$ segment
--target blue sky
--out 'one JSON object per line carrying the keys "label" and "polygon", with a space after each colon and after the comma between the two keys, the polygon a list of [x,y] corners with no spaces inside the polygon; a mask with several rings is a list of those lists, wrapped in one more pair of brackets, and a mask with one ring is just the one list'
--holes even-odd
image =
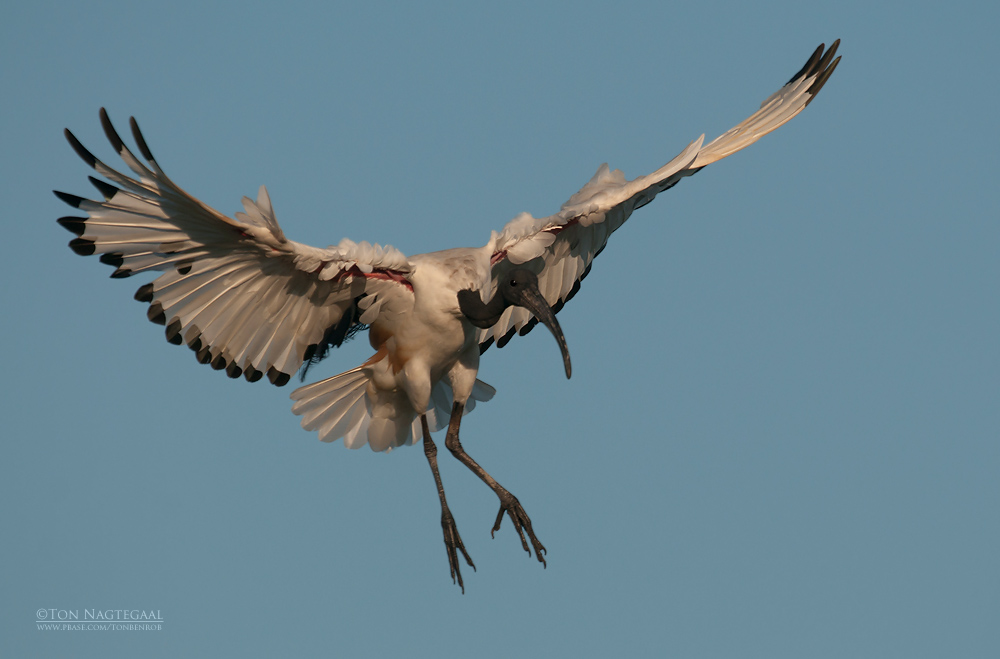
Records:
{"label": "blue sky", "polygon": [[[997,9],[985,3],[911,3],[905,13],[864,3],[717,3],[381,3],[23,3],[7,9],[0,30],[5,255],[2,261],[5,437],[0,469],[4,558],[0,581],[0,654],[13,657],[364,656],[994,657],[1000,654],[1000,480],[1000,260],[998,89],[990,68]],[[141,282],[108,280],[109,267],[74,255],[55,219],[70,212],[49,191],[91,194],[86,168],[61,137],[67,126],[100,157],[113,161],[96,116],[103,105],[121,127],[135,114],[160,165],[185,189],[229,215],[264,182],[288,236],[320,247],[346,238],[391,244],[408,254],[480,244],[518,212],[549,215],[606,161],[632,177],[656,169],[704,131],[709,139],[743,119],[797,70],[816,45],[840,37],[843,62],[818,99],[791,124],[663,194],[615,234],[579,294],[559,315],[573,356],[574,378],[566,382],[552,337],[539,330],[485,356],[479,376],[499,390],[462,425],[465,448],[522,500],[549,552],[547,570],[525,555],[508,523],[490,540],[497,498],[463,467],[442,453],[442,475],[456,521],[479,572],[466,571],[464,597],[448,578],[436,493],[422,451],[410,447],[385,455],[322,444],[290,412],[290,389],[229,380],[165,341],[131,296]],[[161,631],[40,631],[37,610],[159,609]],[[309,379],[350,369],[371,352],[359,339],[314,370]]]}

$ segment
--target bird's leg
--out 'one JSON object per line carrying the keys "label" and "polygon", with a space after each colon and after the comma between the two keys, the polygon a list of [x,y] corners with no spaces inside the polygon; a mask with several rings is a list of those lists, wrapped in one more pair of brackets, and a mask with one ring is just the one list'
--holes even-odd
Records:
{"label": "bird's leg", "polygon": [[420,416],[423,436],[424,451],[432,471],[438,491],[442,509],[442,515],[441,520],[453,584],[456,580],[464,595],[464,587],[457,552],[461,551],[468,565],[475,569],[474,564],[466,550],[458,532],[454,519],[447,504],[442,481],[439,473],[437,461],[437,448],[432,440],[425,414]]}
{"label": "bird's leg", "polygon": [[453,406],[446,438],[446,446],[452,454],[485,482],[497,495],[500,500],[500,509],[491,532],[491,537],[500,527],[506,511],[519,535],[524,549],[530,556],[531,550],[525,537],[525,532],[530,540],[538,560],[547,566],[543,554],[547,551],[534,534],[531,521],[516,497],[503,487],[463,450],[459,437],[459,429],[465,405],[457,402]]}

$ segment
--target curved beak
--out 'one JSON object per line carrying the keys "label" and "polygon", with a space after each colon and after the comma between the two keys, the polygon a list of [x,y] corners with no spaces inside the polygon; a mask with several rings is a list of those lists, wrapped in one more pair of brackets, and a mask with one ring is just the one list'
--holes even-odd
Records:
{"label": "curved beak", "polygon": [[562,353],[566,375],[569,380],[571,376],[571,362],[567,344],[563,333],[553,311],[540,292],[537,285],[530,287],[523,287],[520,292],[521,298],[517,303],[531,312],[541,322],[546,325],[556,339]]}

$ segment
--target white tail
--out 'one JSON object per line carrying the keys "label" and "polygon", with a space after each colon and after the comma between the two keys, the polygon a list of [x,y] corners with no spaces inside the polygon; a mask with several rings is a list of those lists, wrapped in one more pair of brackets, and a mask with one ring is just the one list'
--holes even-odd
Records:
{"label": "white tail", "polygon": [[[292,412],[303,417],[301,424],[306,431],[318,431],[320,441],[332,442],[342,437],[347,448],[356,449],[367,443],[375,451],[387,451],[405,444],[413,444],[423,438],[419,417],[404,393],[400,391],[384,392],[368,386],[372,372],[369,366],[362,366],[324,380],[301,387],[292,392],[291,397],[295,401]],[[426,414],[430,431],[442,430],[448,423],[453,403],[453,393],[448,383],[441,379],[433,388],[429,409]],[[477,401],[488,401],[495,393],[495,388],[477,379],[465,409],[466,414],[473,410]]]}

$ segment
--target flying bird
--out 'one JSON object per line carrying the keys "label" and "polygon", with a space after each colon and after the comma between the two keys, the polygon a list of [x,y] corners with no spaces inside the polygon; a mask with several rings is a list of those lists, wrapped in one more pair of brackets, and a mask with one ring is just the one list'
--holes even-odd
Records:
{"label": "flying bird", "polygon": [[243,211],[228,217],[197,200],[168,178],[155,160],[134,118],[129,123],[142,160],[132,153],[101,108],[100,119],[109,142],[131,173],[120,173],[92,155],[67,128],[65,136],[78,155],[104,179],[88,177],[102,198],[95,200],[57,191],[56,196],[83,214],[60,218],[57,222],[75,235],[68,246],[79,255],[100,254],[100,261],[115,268],[110,277],[123,278],[154,271],[162,274],[137,289],[135,300],[148,304],[147,319],[164,327],[168,342],[188,345],[199,362],[254,383],[264,378],[281,387],[365,328],[374,354],[357,368],[293,390],[293,412],[302,417],[301,425],[327,443],[341,438],[346,447],[385,451],[421,440],[439,495],[443,533],[452,580],[464,590],[459,555],[475,570],[447,504],[431,433],[446,427],[445,447],[495,492],[501,504],[491,532],[499,530],[505,515],[511,520],[525,550],[545,565],[545,552],[521,503],[466,452],[458,436],[463,415],[494,395],[494,389],[477,378],[481,353],[543,323],[557,340],[567,378],[571,375],[570,353],[556,314],[576,293],[611,234],[636,210],[689,175],[746,147],[793,118],[810,103],[836,68],[838,40],[828,49],[820,44],[803,67],[750,117],[706,145],[703,134],[660,170],[631,180],[605,164],[556,214],[539,219],[522,212],[479,248],[458,248],[408,257],[393,247],[346,240],[322,249],[288,240],[278,223],[266,188],[261,186],[256,199],[242,198]]}

